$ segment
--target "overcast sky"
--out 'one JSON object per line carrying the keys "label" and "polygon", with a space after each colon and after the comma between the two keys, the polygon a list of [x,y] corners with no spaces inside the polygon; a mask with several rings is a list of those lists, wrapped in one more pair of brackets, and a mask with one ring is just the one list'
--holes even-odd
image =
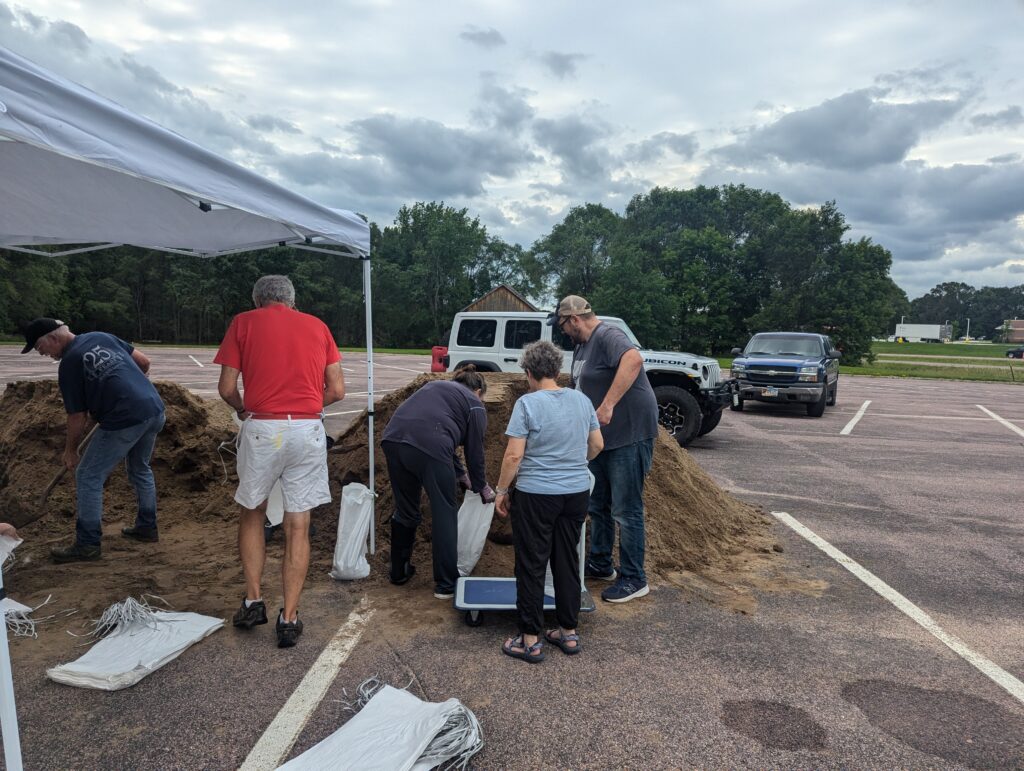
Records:
{"label": "overcast sky", "polygon": [[944,280],[999,286],[1024,282],[1024,0],[925,2],[722,1],[574,2],[390,2],[386,0],[322,3],[239,0],[32,0],[31,5],[0,1],[0,44],[325,204],[364,212],[383,227],[404,202],[443,200],[478,215],[490,232],[528,247],[575,205],[600,201],[621,213],[631,197],[656,185],[686,188],[699,184],[742,183],[777,192],[797,207],[835,199],[856,237],[867,235],[894,253],[893,278],[914,298]]}

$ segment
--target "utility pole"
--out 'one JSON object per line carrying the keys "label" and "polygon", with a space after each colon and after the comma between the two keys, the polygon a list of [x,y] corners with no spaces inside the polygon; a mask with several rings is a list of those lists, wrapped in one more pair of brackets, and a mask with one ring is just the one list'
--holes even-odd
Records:
{"label": "utility pole", "polygon": [[967,318],[967,325],[966,338],[965,342],[969,342],[970,340],[970,318]]}

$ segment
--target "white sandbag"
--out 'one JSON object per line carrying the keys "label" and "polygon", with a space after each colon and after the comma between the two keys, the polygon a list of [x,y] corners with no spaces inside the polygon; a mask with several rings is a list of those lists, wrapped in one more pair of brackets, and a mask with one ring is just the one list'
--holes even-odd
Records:
{"label": "white sandbag", "polygon": [[362,483],[350,483],[343,488],[336,540],[331,577],[340,580],[349,580],[365,578],[370,574],[370,567],[366,557],[369,529],[374,512],[374,494]]}
{"label": "white sandbag", "polygon": [[4,564],[8,558],[13,552],[24,540],[5,535],[0,535],[0,565]]}
{"label": "white sandbag", "polygon": [[484,504],[479,494],[467,491],[457,516],[458,560],[458,568],[460,576],[469,576],[481,556],[492,520],[495,507],[494,503]]}
{"label": "white sandbag", "polygon": [[94,645],[79,659],[47,670],[47,676],[54,681],[70,685],[111,691],[129,687],[177,657],[190,646],[224,626],[222,619],[187,612],[183,613],[154,611],[151,619],[121,625]]}
{"label": "white sandbag", "polygon": [[[479,724],[471,711],[454,698],[441,703],[424,702],[408,692],[384,685],[347,723],[312,748],[280,767],[278,771],[333,771],[337,769],[359,769],[363,771],[424,771],[442,765],[454,758],[462,758],[462,767],[483,744]],[[450,721],[456,726],[455,733],[442,742],[439,751],[430,745]]]}

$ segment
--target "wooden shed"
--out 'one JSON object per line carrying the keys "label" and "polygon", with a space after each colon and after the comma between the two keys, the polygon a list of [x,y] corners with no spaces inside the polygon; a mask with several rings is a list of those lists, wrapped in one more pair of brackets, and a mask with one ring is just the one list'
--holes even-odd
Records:
{"label": "wooden shed", "polygon": [[1004,343],[1024,343],[1024,320],[1014,319],[1004,321],[1004,325],[1002,329],[1004,333]]}
{"label": "wooden shed", "polygon": [[488,292],[465,307],[462,312],[511,312],[516,311],[535,312],[540,310],[517,292],[506,284],[502,284]]}

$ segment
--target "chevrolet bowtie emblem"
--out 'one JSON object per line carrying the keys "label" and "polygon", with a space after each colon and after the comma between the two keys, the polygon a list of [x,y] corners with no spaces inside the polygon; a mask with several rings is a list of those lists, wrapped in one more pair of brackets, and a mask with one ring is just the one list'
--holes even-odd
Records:
{"label": "chevrolet bowtie emblem", "polygon": [[766,374],[770,376],[773,376],[781,374],[781,372],[774,370],[768,370],[767,369]]}

